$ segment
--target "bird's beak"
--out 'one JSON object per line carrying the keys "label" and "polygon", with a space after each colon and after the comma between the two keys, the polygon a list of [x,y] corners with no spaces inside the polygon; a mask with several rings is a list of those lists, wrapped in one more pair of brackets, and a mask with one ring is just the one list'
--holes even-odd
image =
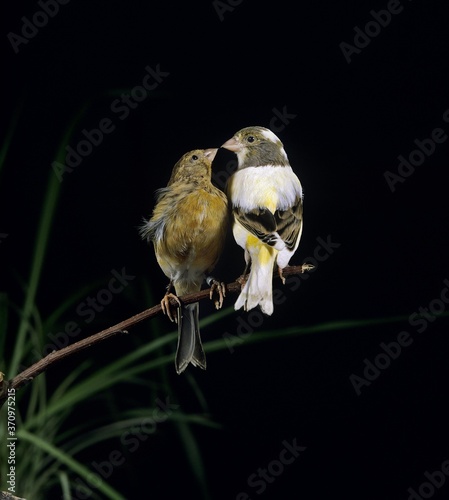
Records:
{"label": "bird's beak", "polygon": [[204,151],[205,156],[212,162],[215,157],[218,150],[217,148],[209,148]]}
{"label": "bird's beak", "polygon": [[240,151],[241,147],[241,144],[233,137],[224,143],[221,147],[229,150],[235,152]]}

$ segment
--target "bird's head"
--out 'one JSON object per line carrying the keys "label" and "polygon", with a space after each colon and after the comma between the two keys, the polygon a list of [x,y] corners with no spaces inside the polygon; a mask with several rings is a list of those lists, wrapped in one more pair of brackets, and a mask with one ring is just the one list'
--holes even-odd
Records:
{"label": "bird's head", "polygon": [[190,182],[197,182],[203,180],[210,181],[211,177],[211,172],[212,162],[218,150],[219,149],[214,148],[202,150],[202,149],[193,150],[183,155],[173,168],[172,174],[168,186],[175,182],[182,181],[187,183]]}
{"label": "bird's head", "polygon": [[270,130],[260,126],[252,126],[241,129],[230,139],[220,146],[236,153],[238,158],[238,169],[250,167],[265,166],[289,166],[289,162],[281,140]]}

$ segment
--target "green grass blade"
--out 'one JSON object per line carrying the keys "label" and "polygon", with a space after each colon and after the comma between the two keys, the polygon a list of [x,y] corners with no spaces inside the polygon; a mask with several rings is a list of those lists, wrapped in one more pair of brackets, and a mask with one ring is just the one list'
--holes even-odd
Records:
{"label": "green grass blade", "polygon": [[72,293],[53,310],[43,323],[44,332],[47,332],[55,326],[60,319],[62,315],[66,313],[70,308],[79,304],[83,300],[94,290],[98,287],[103,285],[105,281],[99,279],[87,285],[82,287],[77,291]]}
{"label": "green grass blade", "polygon": [[[26,429],[30,431],[34,428],[38,428],[48,422],[49,418],[57,415],[48,412],[48,408],[49,402],[47,397],[41,401],[40,411],[37,411],[32,403],[36,393],[39,388],[37,385],[41,380],[44,385],[46,390],[45,376],[41,376],[33,382],[32,393],[27,413],[27,417],[22,425]],[[71,372],[58,386],[52,393],[52,400],[59,400],[80,375],[84,371],[91,365],[91,361],[87,360]],[[71,411],[71,406],[59,409],[67,413]],[[58,420],[61,420],[61,415],[58,415]]]}
{"label": "green grass blade", "polygon": [[208,491],[206,476],[204,465],[198,444],[188,422],[182,421],[176,422],[176,426],[187,455],[188,462],[197,481],[201,489],[203,498],[206,500],[210,498]]}
{"label": "green grass blade", "polygon": [[[129,379],[140,373],[149,371],[157,367],[173,362],[173,355],[161,356],[148,362],[138,363],[139,359],[146,357],[162,345],[172,342],[176,339],[177,333],[174,332],[154,340],[103,368],[98,370],[87,378],[70,387],[63,393],[60,391],[57,392],[57,398],[53,395],[49,400],[46,411],[46,419],[65,409],[66,407],[70,408],[96,394],[122,382],[129,382]],[[37,417],[32,417],[27,421],[27,425],[32,426],[36,424]]]}
{"label": "green grass blade", "polygon": [[[31,270],[24,303],[21,320],[19,324],[16,342],[8,371],[9,377],[16,375],[20,362],[23,357],[29,318],[33,309],[42,270],[53,219],[59,195],[61,183],[53,171],[51,170],[49,176],[46,193],[36,236],[36,239],[32,261]],[[59,146],[56,157],[56,161],[64,163],[66,154],[65,147],[69,143],[75,127],[84,112],[84,108],[73,119],[66,131]]]}
{"label": "green grass blade", "polygon": [[59,472],[58,476],[61,487],[62,493],[62,500],[71,500],[72,498],[70,491],[70,484],[68,476],[66,472]]}
{"label": "green grass blade", "polygon": [[[24,441],[32,444],[38,448],[44,451],[52,457],[58,462],[69,468],[72,472],[76,474],[87,482],[91,483],[92,471],[70,456],[54,446],[47,441],[37,436],[26,431],[22,427],[17,434],[18,438]],[[109,500],[125,500],[125,497],[118,492],[103,480],[98,477],[95,483],[95,488],[104,494]]]}
{"label": "green grass blade", "polygon": [[143,372],[148,372],[164,364],[173,363],[173,355],[167,355],[146,363],[137,364],[121,372],[111,374],[107,376],[93,376],[86,380],[78,384],[70,390],[60,399],[56,401],[52,400],[47,409],[48,415],[54,414],[68,406],[71,407],[80,403],[95,394],[106,390],[120,383],[128,382],[134,376]]}
{"label": "green grass blade", "polygon": [[[213,352],[235,347],[243,344],[248,345],[253,343],[278,339],[286,337],[313,334],[334,331],[350,330],[364,327],[368,327],[405,322],[409,320],[409,315],[399,315],[380,318],[353,319],[330,321],[308,326],[294,326],[278,330],[256,331],[241,338],[237,335],[231,334],[229,338],[216,339],[203,344],[206,352]],[[441,317],[449,316],[449,312],[443,312],[437,316]]]}
{"label": "green grass blade", "polygon": [[53,393],[52,397],[56,400],[62,398],[65,393],[69,390],[69,387],[73,385],[76,379],[78,379],[83,371],[87,370],[92,364],[92,360],[87,360],[82,363],[67,376],[58,386]]}
{"label": "green grass blade", "polygon": [[15,130],[17,126],[18,120],[25,101],[23,98],[22,100],[17,106],[15,110],[2,145],[0,151],[0,174],[4,164]]}
{"label": "green grass blade", "polygon": [[59,192],[59,182],[54,174],[51,172],[48,184],[47,192],[37,234],[35,249],[32,261],[31,273],[26,293],[25,301],[22,312],[22,319],[19,325],[16,344],[9,369],[10,376],[15,375],[24,353],[24,345],[30,317],[35,301],[36,294],[42,269],[54,211],[56,207],[57,200]]}
{"label": "green grass blade", "polygon": [[226,317],[236,312],[233,306],[231,306],[224,309],[222,309],[212,314],[201,319],[199,325],[200,323],[200,328],[204,328],[219,321],[225,317]]}
{"label": "green grass blade", "polygon": [[3,364],[5,361],[3,357],[5,350],[6,338],[7,334],[8,314],[8,297],[6,293],[0,293],[0,364],[0,372],[2,368],[4,368]]}
{"label": "green grass blade", "polygon": [[192,388],[193,393],[194,393],[198,400],[198,402],[203,411],[207,413],[209,412],[209,407],[206,398],[201,390],[201,389],[197,380],[192,374],[191,372],[188,372],[184,375],[186,375],[187,380]]}

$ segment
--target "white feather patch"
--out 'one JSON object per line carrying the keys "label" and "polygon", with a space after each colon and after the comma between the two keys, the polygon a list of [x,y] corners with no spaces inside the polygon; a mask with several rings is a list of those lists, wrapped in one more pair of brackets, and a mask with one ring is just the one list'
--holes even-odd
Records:
{"label": "white feather patch", "polygon": [[289,166],[259,166],[245,168],[234,173],[229,182],[228,190],[233,206],[241,208],[244,210],[251,210],[260,207],[266,207],[273,211],[276,209],[285,210],[293,205],[298,197],[302,197],[302,188],[299,179]]}
{"label": "white feather patch", "polygon": [[243,307],[246,312],[258,306],[259,306],[264,314],[271,315],[274,311],[272,296],[272,278],[273,268],[277,252],[273,252],[269,260],[265,262],[259,259],[257,249],[255,254],[251,255],[251,269],[249,277],[235,303],[235,311]]}
{"label": "white feather patch", "polygon": [[261,132],[262,135],[272,142],[277,144],[281,142],[280,140],[271,130],[267,129],[262,129]]}

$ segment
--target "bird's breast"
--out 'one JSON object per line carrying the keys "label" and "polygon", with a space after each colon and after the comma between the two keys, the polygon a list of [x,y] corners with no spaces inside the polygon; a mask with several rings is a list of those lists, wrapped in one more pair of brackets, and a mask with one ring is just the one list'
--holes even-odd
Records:
{"label": "bird's breast", "polygon": [[166,260],[169,260],[172,267],[181,267],[189,271],[201,273],[213,267],[219,256],[223,246],[226,233],[228,212],[226,198],[203,190],[198,190],[178,200],[171,210],[171,215],[166,221],[164,229],[164,235],[157,243],[156,253],[164,256]]}
{"label": "bird's breast", "polygon": [[233,206],[241,208],[244,210],[251,210],[260,207],[267,207],[273,214],[276,209],[284,210],[290,207],[294,204],[298,197],[302,197],[302,188],[298,178],[290,167],[263,166],[265,167],[253,167],[245,168],[234,173],[229,182],[228,188],[228,192]]}

